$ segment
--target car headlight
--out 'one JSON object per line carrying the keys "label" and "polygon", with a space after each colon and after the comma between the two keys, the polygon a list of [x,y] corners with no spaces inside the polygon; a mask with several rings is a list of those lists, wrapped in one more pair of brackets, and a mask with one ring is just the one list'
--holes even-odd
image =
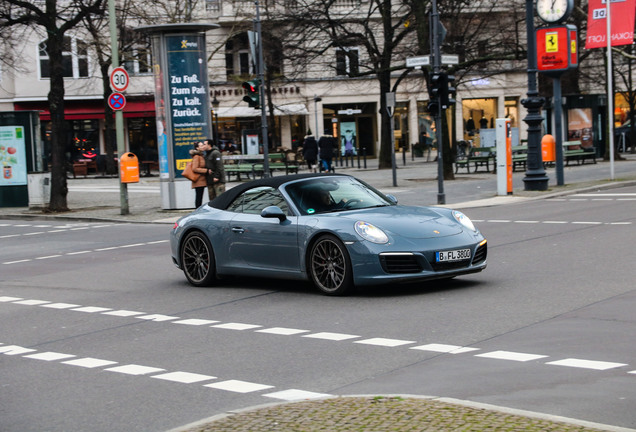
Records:
{"label": "car headlight", "polygon": [[371,242],[379,244],[383,244],[388,242],[388,238],[386,234],[379,228],[369,223],[362,221],[357,221],[355,224],[355,230],[362,238]]}
{"label": "car headlight", "polygon": [[477,230],[472,222],[466,215],[459,211],[455,210],[453,210],[452,214],[455,219],[461,224],[465,227],[475,232],[477,232]]}

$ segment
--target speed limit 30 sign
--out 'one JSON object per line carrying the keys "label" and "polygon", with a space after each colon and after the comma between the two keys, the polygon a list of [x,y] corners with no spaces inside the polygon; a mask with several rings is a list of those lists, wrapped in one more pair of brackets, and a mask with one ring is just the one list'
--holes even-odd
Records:
{"label": "speed limit 30 sign", "polygon": [[112,89],[118,92],[122,92],[126,90],[128,86],[129,82],[129,76],[126,70],[121,67],[117,67],[111,72],[110,77],[110,82]]}

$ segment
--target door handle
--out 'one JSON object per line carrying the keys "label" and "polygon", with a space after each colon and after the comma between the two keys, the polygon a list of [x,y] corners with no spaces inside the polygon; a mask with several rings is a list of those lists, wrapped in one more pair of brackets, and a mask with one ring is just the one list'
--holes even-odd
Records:
{"label": "door handle", "polygon": [[244,233],[245,230],[243,228],[239,227],[233,227],[231,228],[232,232],[242,234],[240,233]]}

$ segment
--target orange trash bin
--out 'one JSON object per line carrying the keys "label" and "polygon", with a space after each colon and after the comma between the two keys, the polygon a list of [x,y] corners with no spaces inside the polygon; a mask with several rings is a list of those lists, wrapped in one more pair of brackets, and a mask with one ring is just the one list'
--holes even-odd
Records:
{"label": "orange trash bin", "polygon": [[123,154],[120,159],[120,177],[122,183],[132,183],[139,182],[139,167],[138,158],[132,153],[128,152]]}
{"label": "orange trash bin", "polygon": [[554,137],[549,134],[545,134],[541,140],[542,152],[542,158],[543,162],[556,162],[555,147],[556,142]]}

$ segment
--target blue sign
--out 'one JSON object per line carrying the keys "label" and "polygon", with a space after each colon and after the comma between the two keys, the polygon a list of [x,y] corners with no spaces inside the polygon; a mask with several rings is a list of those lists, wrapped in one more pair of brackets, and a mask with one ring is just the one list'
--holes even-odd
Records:
{"label": "blue sign", "polygon": [[167,79],[169,91],[168,115],[171,119],[173,152],[176,176],[180,176],[187,163],[191,158],[189,152],[195,143],[211,137],[211,124],[207,67],[207,58],[204,36],[190,33],[188,34],[166,35],[166,48],[168,68],[167,73]]}

